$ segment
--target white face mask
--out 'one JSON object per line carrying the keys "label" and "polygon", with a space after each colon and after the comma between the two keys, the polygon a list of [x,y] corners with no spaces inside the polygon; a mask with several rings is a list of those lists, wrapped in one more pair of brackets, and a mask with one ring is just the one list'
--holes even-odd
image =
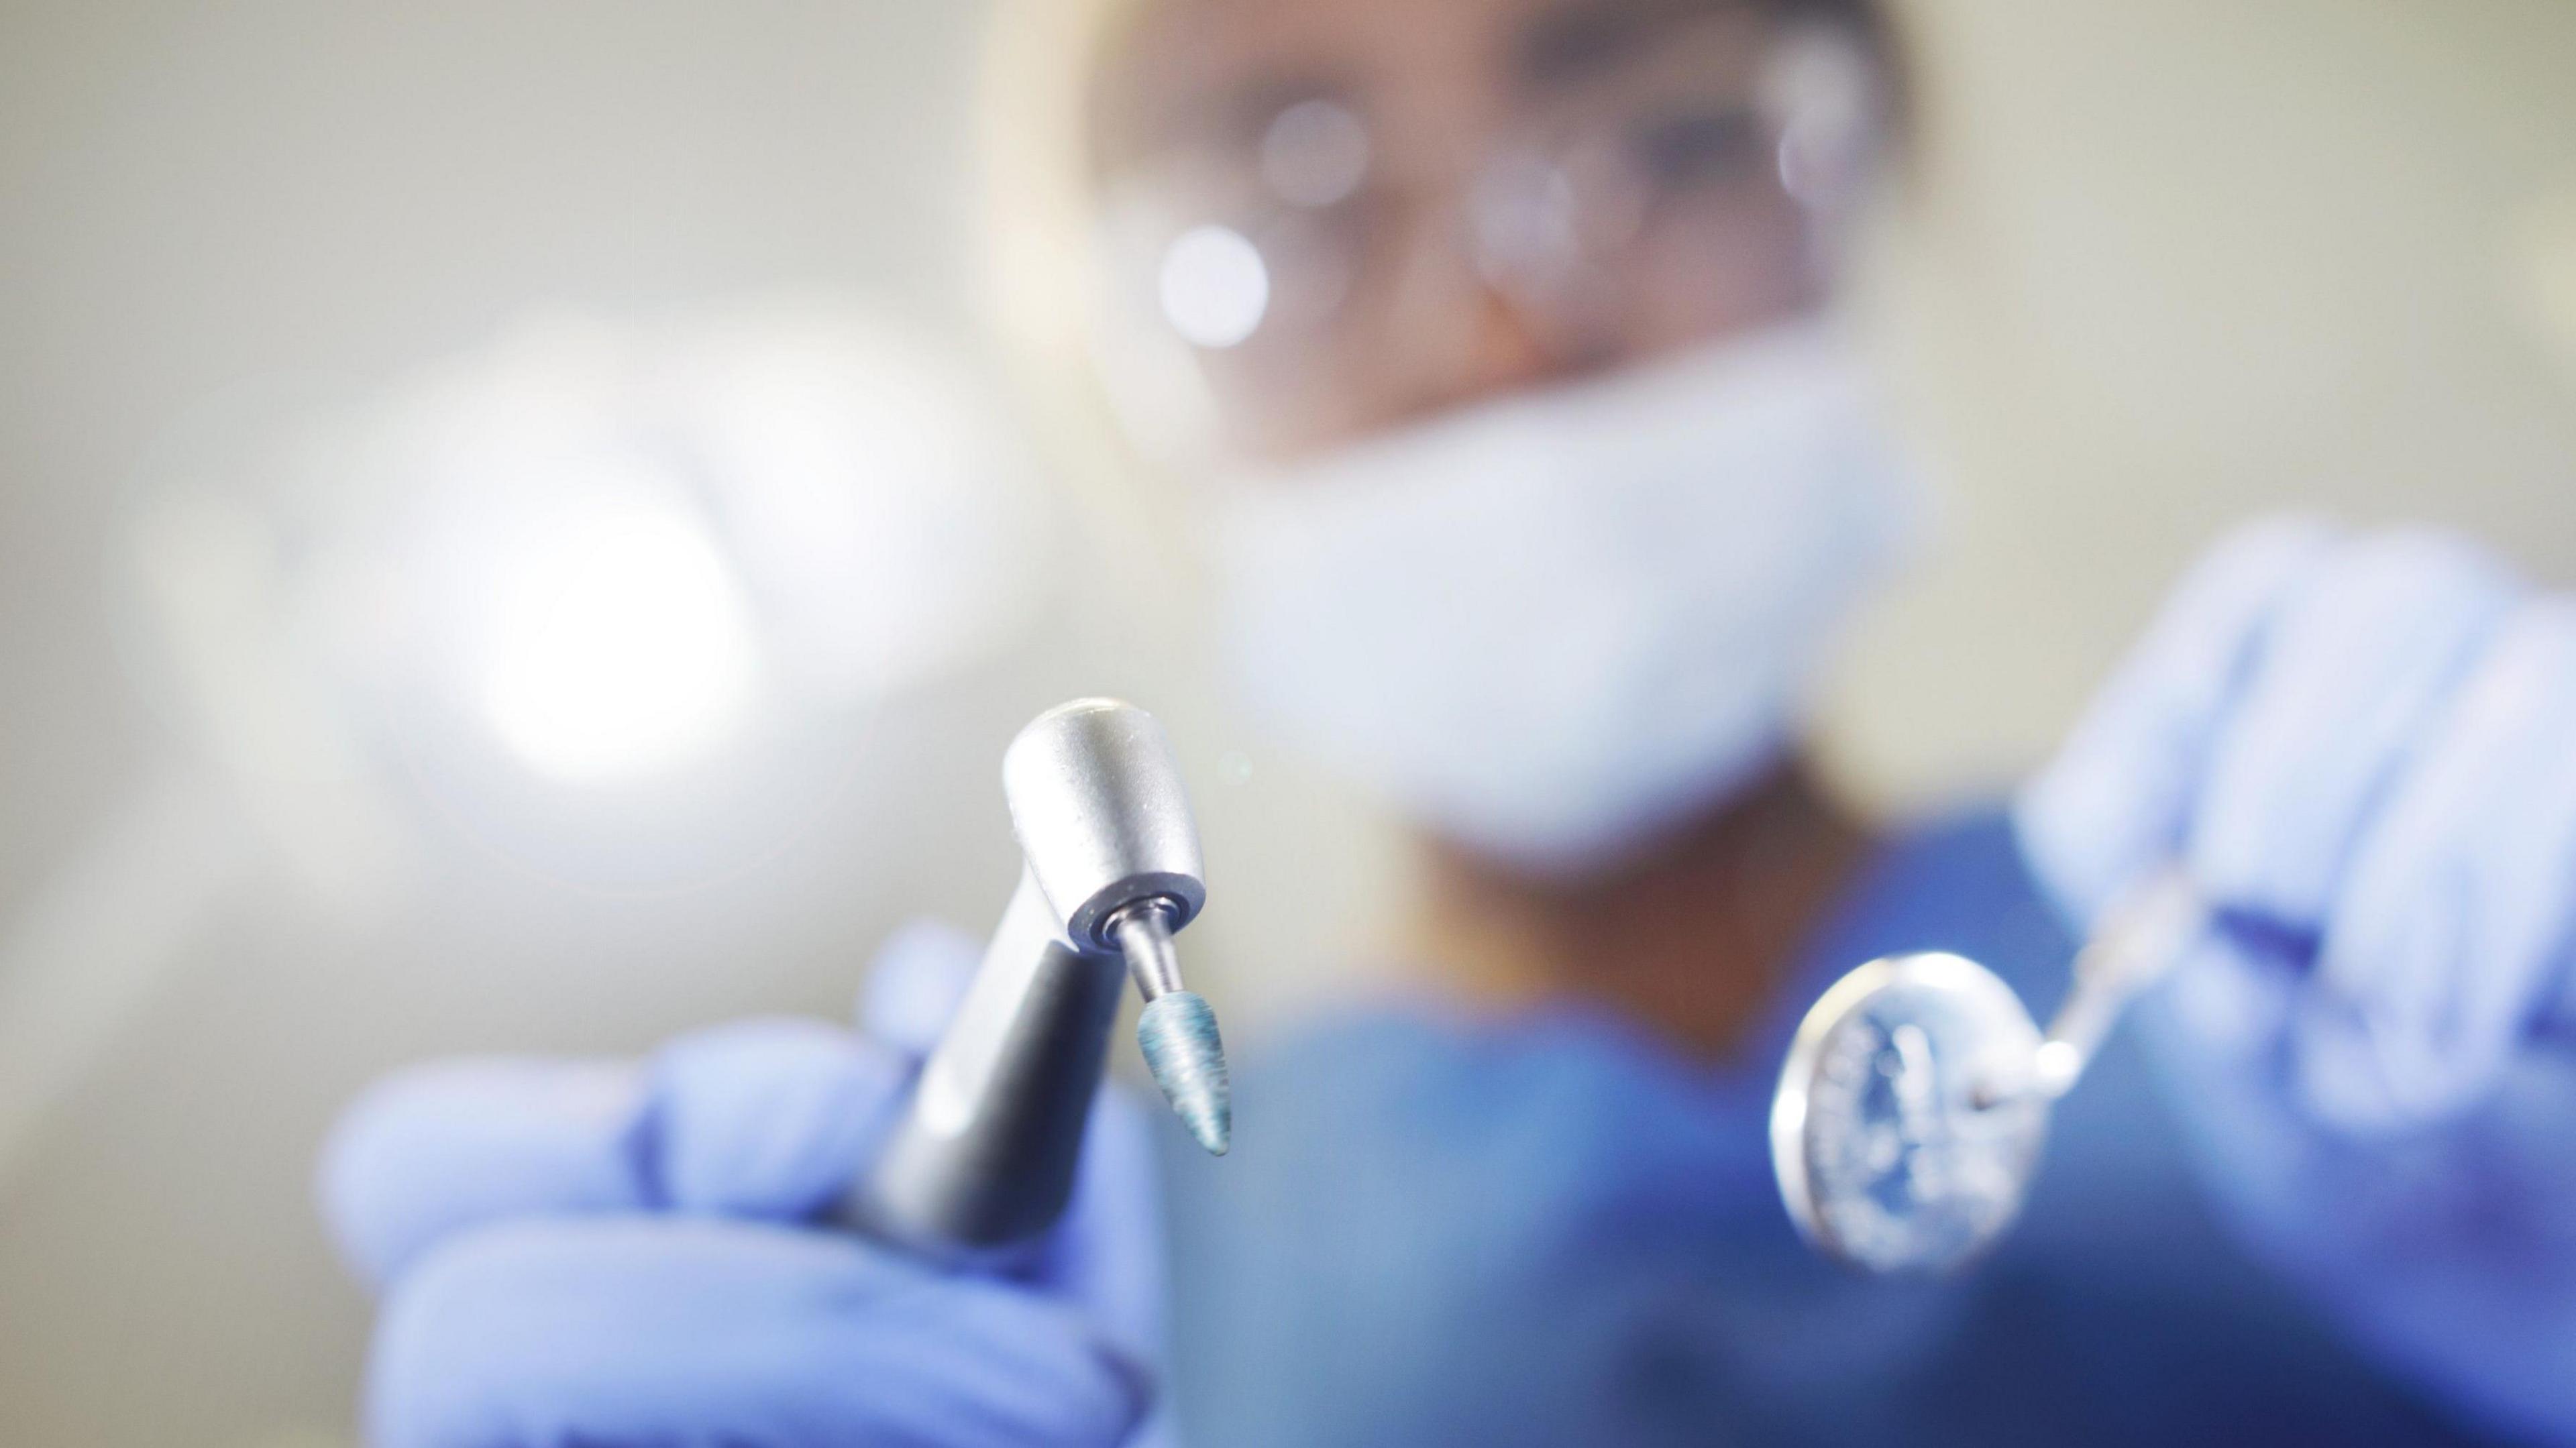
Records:
{"label": "white face mask", "polygon": [[1246,700],[1289,741],[1374,788],[1436,832],[1514,867],[1556,875],[1596,868],[1748,783],[1784,752],[1807,679],[1835,624],[1888,565],[1918,520],[1918,494],[1879,425],[1854,358],[1819,324],[1737,341],[1591,383],[1484,404],[1295,468],[1232,480],[1217,517],[1216,553],[1231,662]]}

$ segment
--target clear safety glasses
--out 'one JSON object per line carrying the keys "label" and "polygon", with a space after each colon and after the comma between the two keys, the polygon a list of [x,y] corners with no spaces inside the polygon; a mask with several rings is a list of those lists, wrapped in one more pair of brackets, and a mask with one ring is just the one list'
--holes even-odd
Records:
{"label": "clear safety glasses", "polygon": [[[1290,99],[1242,139],[1182,147],[1115,179],[1104,221],[1122,309],[1195,349],[1222,380],[1273,390],[1343,373],[1386,346],[1419,348],[1503,297],[1540,344],[1569,357],[1615,352],[1680,313],[1815,287],[1815,268],[1834,240],[1831,221],[1855,193],[1882,124],[1879,74],[1857,40],[1836,30],[1799,30],[1756,40],[1713,17],[1579,86],[1534,103],[1480,147],[1416,147],[1375,127],[1362,100],[1327,94]],[[1462,164],[1428,153],[1445,148],[1468,155]]]}

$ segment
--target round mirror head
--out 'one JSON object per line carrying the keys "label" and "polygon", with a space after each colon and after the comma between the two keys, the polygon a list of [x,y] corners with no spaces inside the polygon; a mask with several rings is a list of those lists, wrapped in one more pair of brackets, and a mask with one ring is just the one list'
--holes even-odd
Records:
{"label": "round mirror head", "polygon": [[1844,976],[1808,1011],[1793,1041],[1773,1105],[1771,1132],[1774,1165],[1787,1209],[1803,1235],[1822,1251],[1872,1271],[1941,1271],[1973,1258],[2008,1226],[2020,1208],[2046,1126],[2049,1104],[2032,1079],[2042,1035],[2016,994],[1988,969],[1959,955],[1925,953],[1875,959]]}

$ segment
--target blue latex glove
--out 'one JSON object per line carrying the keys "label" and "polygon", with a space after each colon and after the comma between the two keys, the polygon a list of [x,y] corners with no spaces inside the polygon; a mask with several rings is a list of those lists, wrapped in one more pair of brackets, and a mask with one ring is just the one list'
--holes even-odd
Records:
{"label": "blue latex glove", "polygon": [[676,1448],[823,1448],[827,1445],[1118,1445],[1135,1439],[1161,1337],[1159,1238],[1145,1121],[1112,1091],[1095,1111],[1073,1206],[1035,1269],[1014,1280],[941,1272],[847,1234],[810,1225],[876,1149],[901,1087],[937,1035],[978,954],[971,939],[919,926],[891,941],[870,978],[863,1037],[813,1021],[751,1021],[680,1037],[647,1063],[502,1060],[431,1066],[386,1081],[351,1107],[327,1148],[319,1182],[324,1212],[350,1262],[385,1294],[367,1389],[367,1433],[377,1448]]}
{"label": "blue latex glove", "polygon": [[2576,600],[2531,592],[2497,562],[2459,542],[2418,532],[2348,536],[2311,521],[2283,519],[2240,530],[2196,567],[2058,755],[2018,800],[2017,825],[2031,867],[2080,929],[2092,928],[2108,904],[2166,862],[2180,862],[2215,913],[2213,928],[2139,1010],[2222,1207],[2259,1250],[2329,1305],[2346,1327],[2479,1410],[2522,1429],[2576,1433],[2576,1083],[2569,1053],[2537,1039],[2562,1030],[2576,928]]}

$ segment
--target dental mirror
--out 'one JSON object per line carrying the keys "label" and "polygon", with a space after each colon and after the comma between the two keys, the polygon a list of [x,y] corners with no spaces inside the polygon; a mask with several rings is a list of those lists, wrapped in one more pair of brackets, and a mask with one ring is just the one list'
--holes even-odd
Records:
{"label": "dental mirror", "polygon": [[1794,1038],[1773,1104],[1770,1128],[1775,1170],[1785,1206],[1802,1235],[1820,1251],[1872,1272],[1938,1273],[1971,1261],[1994,1243],[2017,1217],[2035,1173],[2055,1100],[2073,1087],[2128,1001],[2168,967],[2204,919],[2196,896],[2177,871],[2167,871],[2110,914],[2102,931],[2076,957],[2069,996],[2044,1034],[2014,991],[1986,967],[1959,955],[1935,952],[1882,957],[1846,974],[1810,1008]]}

